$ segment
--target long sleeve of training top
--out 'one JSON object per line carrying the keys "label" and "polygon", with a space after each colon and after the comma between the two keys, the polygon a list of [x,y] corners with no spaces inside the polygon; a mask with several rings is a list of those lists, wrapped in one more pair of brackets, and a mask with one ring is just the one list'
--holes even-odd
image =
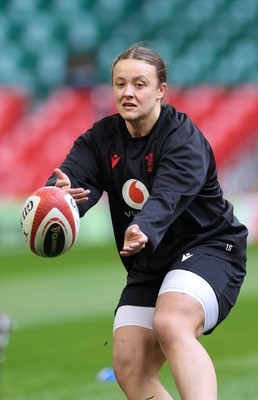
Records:
{"label": "long sleeve of training top", "polygon": [[[70,178],[72,188],[80,187],[92,190],[88,201],[84,203],[78,204],[79,211],[81,217],[93,206],[98,202],[103,192],[101,173],[99,169],[97,154],[95,148],[90,145],[90,143],[84,141],[81,135],[75,142],[69,154],[59,168]],[[47,185],[55,185],[56,179],[54,174],[47,180]]]}

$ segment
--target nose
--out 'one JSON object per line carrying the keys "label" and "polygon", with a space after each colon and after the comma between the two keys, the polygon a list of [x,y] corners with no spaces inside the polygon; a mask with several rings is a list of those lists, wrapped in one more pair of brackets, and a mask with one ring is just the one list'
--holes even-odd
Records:
{"label": "nose", "polygon": [[131,84],[127,84],[125,87],[124,92],[124,96],[131,97],[133,96],[133,86]]}

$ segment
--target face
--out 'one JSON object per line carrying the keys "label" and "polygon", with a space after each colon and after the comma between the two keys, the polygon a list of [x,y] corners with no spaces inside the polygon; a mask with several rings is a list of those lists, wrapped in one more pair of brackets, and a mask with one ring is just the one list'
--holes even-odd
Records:
{"label": "face", "polygon": [[114,97],[117,109],[121,116],[125,119],[127,123],[134,125],[140,122],[155,123],[159,115],[161,102],[163,96],[167,85],[164,83],[160,86],[157,76],[156,68],[142,60],[127,59],[125,60],[119,60],[113,70],[113,87]]}

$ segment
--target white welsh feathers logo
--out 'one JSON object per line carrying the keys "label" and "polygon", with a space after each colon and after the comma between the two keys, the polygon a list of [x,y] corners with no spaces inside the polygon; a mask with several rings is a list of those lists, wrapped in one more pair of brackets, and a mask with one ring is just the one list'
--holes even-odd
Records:
{"label": "white welsh feathers logo", "polygon": [[143,207],[149,196],[149,193],[146,187],[143,183],[138,180],[134,179],[130,179],[124,183],[122,190],[122,195],[126,203],[131,207],[137,210],[141,210]]}

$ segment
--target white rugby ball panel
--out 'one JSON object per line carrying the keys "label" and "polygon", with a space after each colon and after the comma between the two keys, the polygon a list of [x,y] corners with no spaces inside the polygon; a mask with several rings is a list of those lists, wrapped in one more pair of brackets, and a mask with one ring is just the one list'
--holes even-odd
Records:
{"label": "white rugby ball panel", "polygon": [[69,222],[62,212],[61,212],[56,208],[52,208],[38,226],[33,231],[30,240],[30,246],[33,252],[41,256],[46,257],[54,257],[63,253],[69,249],[75,241],[76,233],[72,228]]}
{"label": "white rugby ball panel", "polygon": [[21,228],[22,234],[26,244],[30,243],[30,238],[32,226],[36,211],[38,205],[40,201],[40,197],[32,195],[26,200],[22,211],[20,223],[21,223]]}

